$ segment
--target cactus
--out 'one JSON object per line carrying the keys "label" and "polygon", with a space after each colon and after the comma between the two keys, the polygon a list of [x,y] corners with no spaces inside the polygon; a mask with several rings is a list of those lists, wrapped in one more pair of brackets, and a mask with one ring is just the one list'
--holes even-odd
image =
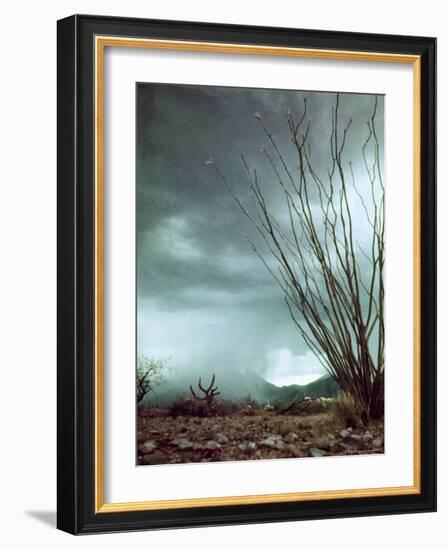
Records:
{"label": "cactus", "polygon": [[213,401],[216,396],[220,394],[217,387],[213,387],[215,382],[215,374],[213,374],[211,381],[208,387],[206,389],[202,384],[201,376],[199,378],[198,383],[198,387],[200,391],[205,395],[199,396],[193,389],[192,385],[189,386],[191,394],[196,400],[201,401],[205,401],[210,409],[212,405]]}

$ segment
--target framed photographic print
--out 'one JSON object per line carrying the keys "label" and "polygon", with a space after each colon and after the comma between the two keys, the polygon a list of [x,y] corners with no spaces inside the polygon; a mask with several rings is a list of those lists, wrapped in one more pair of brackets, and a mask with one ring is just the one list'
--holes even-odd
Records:
{"label": "framed photographic print", "polygon": [[58,22],[58,527],[72,534],[434,511],[436,507],[436,429],[435,64],[436,42],[433,38],[378,35],[75,15]]}

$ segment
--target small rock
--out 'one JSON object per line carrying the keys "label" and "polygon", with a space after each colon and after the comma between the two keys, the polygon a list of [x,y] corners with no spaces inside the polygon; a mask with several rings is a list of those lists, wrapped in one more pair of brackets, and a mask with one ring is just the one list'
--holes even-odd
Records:
{"label": "small rock", "polygon": [[280,437],[278,436],[271,436],[267,438],[266,438],[260,442],[260,445],[266,447],[280,450],[284,448],[284,443]]}
{"label": "small rock", "polygon": [[217,442],[213,440],[212,440],[205,442],[204,448],[208,450],[216,450],[221,448],[221,445]]}
{"label": "small rock", "polygon": [[142,457],[143,461],[144,464],[151,465],[156,465],[165,464],[169,461],[168,460],[165,454],[159,451],[155,451],[150,454],[147,454]]}
{"label": "small rock", "polygon": [[298,437],[295,433],[291,432],[290,432],[282,439],[287,443],[294,443],[298,438]]}
{"label": "small rock", "polygon": [[373,439],[372,443],[373,447],[378,448],[382,447],[383,443],[383,442],[382,438],[378,437],[378,438]]}
{"label": "small rock", "polygon": [[359,450],[365,447],[365,442],[362,436],[355,434],[351,434],[349,438],[345,440],[349,448],[355,450]]}
{"label": "small rock", "polygon": [[193,447],[193,443],[187,439],[183,438],[176,438],[171,442],[172,444],[177,446],[180,450],[184,450],[189,449]]}
{"label": "small rock", "polygon": [[362,437],[358,435],[352,434],[342,442],[339,445],[348,452],[353,454],[354,452],[359,451],[365,447],[365,443]]}
{"label": "small rock", "polygon": [[242,452],[247,453],[251,453],[257,450],[257,444],[254,442],[245,442],[240,444],[239,443],[238,447]]}
{"label": "small rock", "polygon": [[224,444],[228,442],[229,440],[227,436],[221,433],[217,433],[215,436],[215,441],[220,444]]}
{"label": "small rock", "polygon": [[343,429],[340,433],[339,435],[344,439],[348,438],[349,436],[350,438],[350,433],[348,429]]}
{"label": "small rock", "polygon": [[373,435],[369,432],[365,432],[365,433],[362,437],[364,442],[368,444],[368,443],[372,442],[373,438]]}
{"label": "small rock", "polygon": [[309,456],[314,457],[323,457],[325,454],[323,450],[313,447],[309,449]]}
{"label": "small rock", "polygon": [[305,451],[301,449],[294,449],[292,452],[293,457],[296,458],[302,458],[306,456],[307,456]]}
{"label": "small rock", "polygon": [[291,432],[295,432],[296,430],[296,426],[293,422],[289,421],[286,421],[279,424],[278,428],[278,432],[283,436],[285,436]]}
{"label": "small rock", "polygon": [[152,452],[157,448],[157,443],[152,440],[148,440],[141,446],[141,450],[143,454],[148,454]]}
{"label": "small rock", "polygon": [[193,450],[201,450],[203,449],[203,445],[201,443],[195,442],[193,445]]}
{"label": "small rock", "polygon": [[334,441],[336,439],[334,434],[332,433],[328,433],[327,436],[328,439],[332,441]]}
{"label": "small rock", "polygon": [[326,437],[320,437],[322,438],[318,438],[315,442],[315,447],[320,448],[318,449],[328,450],[330,446],[330,442],[328,438]]}

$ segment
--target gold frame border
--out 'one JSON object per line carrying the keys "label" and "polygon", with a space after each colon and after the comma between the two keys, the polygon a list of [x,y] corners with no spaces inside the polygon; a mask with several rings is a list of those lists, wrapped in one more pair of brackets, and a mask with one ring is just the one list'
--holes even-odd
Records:
{"label": "gold frame border", "polygon": [[[420,94],[421,84],[421,56],[396,54],[332,50],[187,41],[127,38],[111,36],[96,36],[94,44],[95,74],[95,244],[95,355],[94,359],[95,379],[95,459],[94,464],[95,490],[95,513],[122,512],[268,503],[291,502],[419,494],[421,490],[421,458],[420,454],[421,436],[420,414],[421,402],[420,373],[420,315],[421,311],[420,280],[421,225],[420,212],[420,168],[421,146],[420,140],[421,106]],[[414,337],[413,362],[413,435],[414,481],[412,486],[389,487],[292,493],[234,496],[172,500],[112,503],[104,502],[104,56],[106,47],[147,48],[151,49],[278,56],[336,60],[363,61],[413,64],[413,196],[414,200],[413,215],[413,256]]]}

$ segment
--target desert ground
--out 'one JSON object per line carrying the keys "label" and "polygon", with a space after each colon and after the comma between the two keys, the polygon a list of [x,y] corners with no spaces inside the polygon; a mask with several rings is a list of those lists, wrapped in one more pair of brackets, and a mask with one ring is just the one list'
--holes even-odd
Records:
{"label": "desert ground", "polygon": [[210,413],[199,416],[169,409],[148,407],[138,410],[137,443],[137,464],[142,465],[271,459],[376,454],[384,454],[384,425],[382,421],[366,424],[359,422],[352,416],[341,411],[328,399],[322,407],[320,400],[314,400],[300,410],[283,414],[273,409],[247,406],[235,407],[225,414]]}

